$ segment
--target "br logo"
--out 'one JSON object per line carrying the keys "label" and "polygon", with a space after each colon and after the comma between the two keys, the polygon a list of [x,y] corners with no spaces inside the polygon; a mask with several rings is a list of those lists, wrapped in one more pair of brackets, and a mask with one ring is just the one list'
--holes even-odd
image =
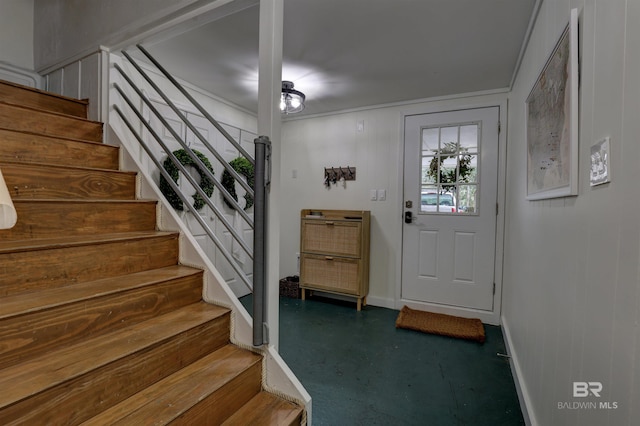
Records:
{"label": "br logo", "polygon": [[573,397],[579,398],[583,398],[592,395],[596,397],[600,397],[600,393],[603,388],[602,382],[573,382]]}

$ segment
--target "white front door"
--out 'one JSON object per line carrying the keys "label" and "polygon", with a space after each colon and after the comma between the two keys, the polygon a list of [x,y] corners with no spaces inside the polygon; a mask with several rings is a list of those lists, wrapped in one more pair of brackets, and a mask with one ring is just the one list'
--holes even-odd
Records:
{"label": "white front door", "polygon": [[499,107],[463,110],[407,116],[405,120],[404,187],[403,263],[401,296],[402,300],[489,311],[493,308],[497,200]]}

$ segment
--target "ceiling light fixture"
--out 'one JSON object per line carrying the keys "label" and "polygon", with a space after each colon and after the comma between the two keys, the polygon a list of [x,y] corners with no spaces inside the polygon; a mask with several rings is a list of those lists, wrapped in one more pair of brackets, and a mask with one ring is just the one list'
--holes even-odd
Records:
{"label": "ceiling light fixture", "polygon": [[304,101],[306,97],[301,91],[294,90],[294,86],[293,82],[289,81],[282,81],[282,90],[280,104],[280,109],[282,113],[287,114],[291,114],[301,112],[305,107]]}

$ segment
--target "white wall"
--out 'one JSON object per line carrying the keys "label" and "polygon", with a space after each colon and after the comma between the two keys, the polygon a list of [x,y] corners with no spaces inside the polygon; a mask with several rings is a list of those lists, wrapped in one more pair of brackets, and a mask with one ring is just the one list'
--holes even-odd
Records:
{"label": "white wall", "polygon": [[34,69],[33,27],[34,0],[3,0],[0,4],[0,62],[7,63],[29,70]]}
{"label": "white wall", "polygon": [[[300,226],[300,210],[305,208],[327,209],[371,210],[371,259],[369,303],[388,303],[394,299],[395,289],[391,284],[395,282],[396,268],[395,264],[399,249],[395,244],[398,227],[398,197],[399,140],[401,116],[398,110],[379,109],[375,110],[334,115],[323,117],[285,122],[282,127],[281,186],[282,193],[281,212],[281,234],[280,271],[282,276],[297,273],[296,254],[299,250]],[[324,167],[356,166],[356,181],[346,181],[346,188],[339,184],[326,189],[324,185]],[[387,201],[369,201],[370,189],[386,189]],[[364,132],[356,132],[357,121],[364,121]],[[292,177],[295,169],[297,177]]]}
{"label": "white wall", "polygon": [[[506,94],[477,94],[447,99],[437,99],[411,104],[392,106],[286,121],[282,126],[281,186],[282,190],[280,272],[282,277],[298,273],[296,253],[300,250],[300,209],[342,209],[371,211],[371,254],[369,304],[397,309],[402,233],[402,187],[403,114],[413,114],[491,105],[496,105],[505,100]],[[356,166],[356,181],[346,181],[346,188],[339,184],[326,189],[324,185],[324,167]],[[370,201],[370,190],[384,189],[387,193],[386,201]],[[361,133],[357,130],[357,122],[362,122],[365,128]],[[292,177],[295,169],[297,177]]]}
{"label": "white wall", "polygon": [[42,79],[33,71],[34,67],[33,27],[34,28],[34,0],[1,0],[0,5],[0,79],[33,87],[41,87]]}
{"label": "white wall", "polygon": [[[640,77],[640,2],[636,0],[546,0],[542,4],[532,37],[510,97],[505,258],[503,305],[503,322],[508,335],[524,399],[534,425],[621,425],[640,424],[640,295],[640,221],[639,217],[640,175]],[[542,201],[526,201],[525,100],[538,74],[569,19],[570,8],[579,8],[581,77],[580,97],[579,196]],[[590,188],[588,180],[590,145],[606,136],[611,136],[612,183]],[[600,398],[573,398],[573,381],[600,381],[604,387]],[[558,409],[558,402],[585,402],[618,402],[617,410]]]}
{"label": "white wall", "polygon": [[40,70],[69,60],[80,54],[85,55],[93,52],[101,45],[109,45],[140,33],[148,26],[156,25],[172,13],[198,3],[203,3],[203,0],[103,0],[83,1],[51,0],[35,0],[35,31],[34,35],[35,47],[34,61],[36,69]]}

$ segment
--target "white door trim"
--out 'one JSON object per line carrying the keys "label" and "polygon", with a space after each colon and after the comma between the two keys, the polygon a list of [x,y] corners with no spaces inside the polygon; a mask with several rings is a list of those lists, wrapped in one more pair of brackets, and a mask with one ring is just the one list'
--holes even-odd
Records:
{"label": "white door trim", "polygon": [[[504,250],[505,209],[506,191],[507,112],[508,102],[506,94],[488,96],[481,99],[456,99],[449,101],[436,102],[428,105],[420,105],[401,111],[399,115],[399,148],[398,157],[399,165],[397,194],[404,194],[404,130],[405,117],[411,115],[499,106],[499,117],[501,125],[501,130],[499,134],[498,161],[498,191],[497,198],[499,207],[496,222],[496,247],[494,273],[496,288],[492,311],[486,311],[446,306],[423,302],[418,302],[402,299],[401,294],[402,272],[402,250],[398,250],[396,261],[395,309],[400,309],[405,305],[415,309],[420,309],[464,317],[480,318],[485,323],[496,325],[500,324]],[[404,201],[401,197],[396,207],[398,232],[397,247],[402,247],[402,223],[404,210],[403,205]]]}

